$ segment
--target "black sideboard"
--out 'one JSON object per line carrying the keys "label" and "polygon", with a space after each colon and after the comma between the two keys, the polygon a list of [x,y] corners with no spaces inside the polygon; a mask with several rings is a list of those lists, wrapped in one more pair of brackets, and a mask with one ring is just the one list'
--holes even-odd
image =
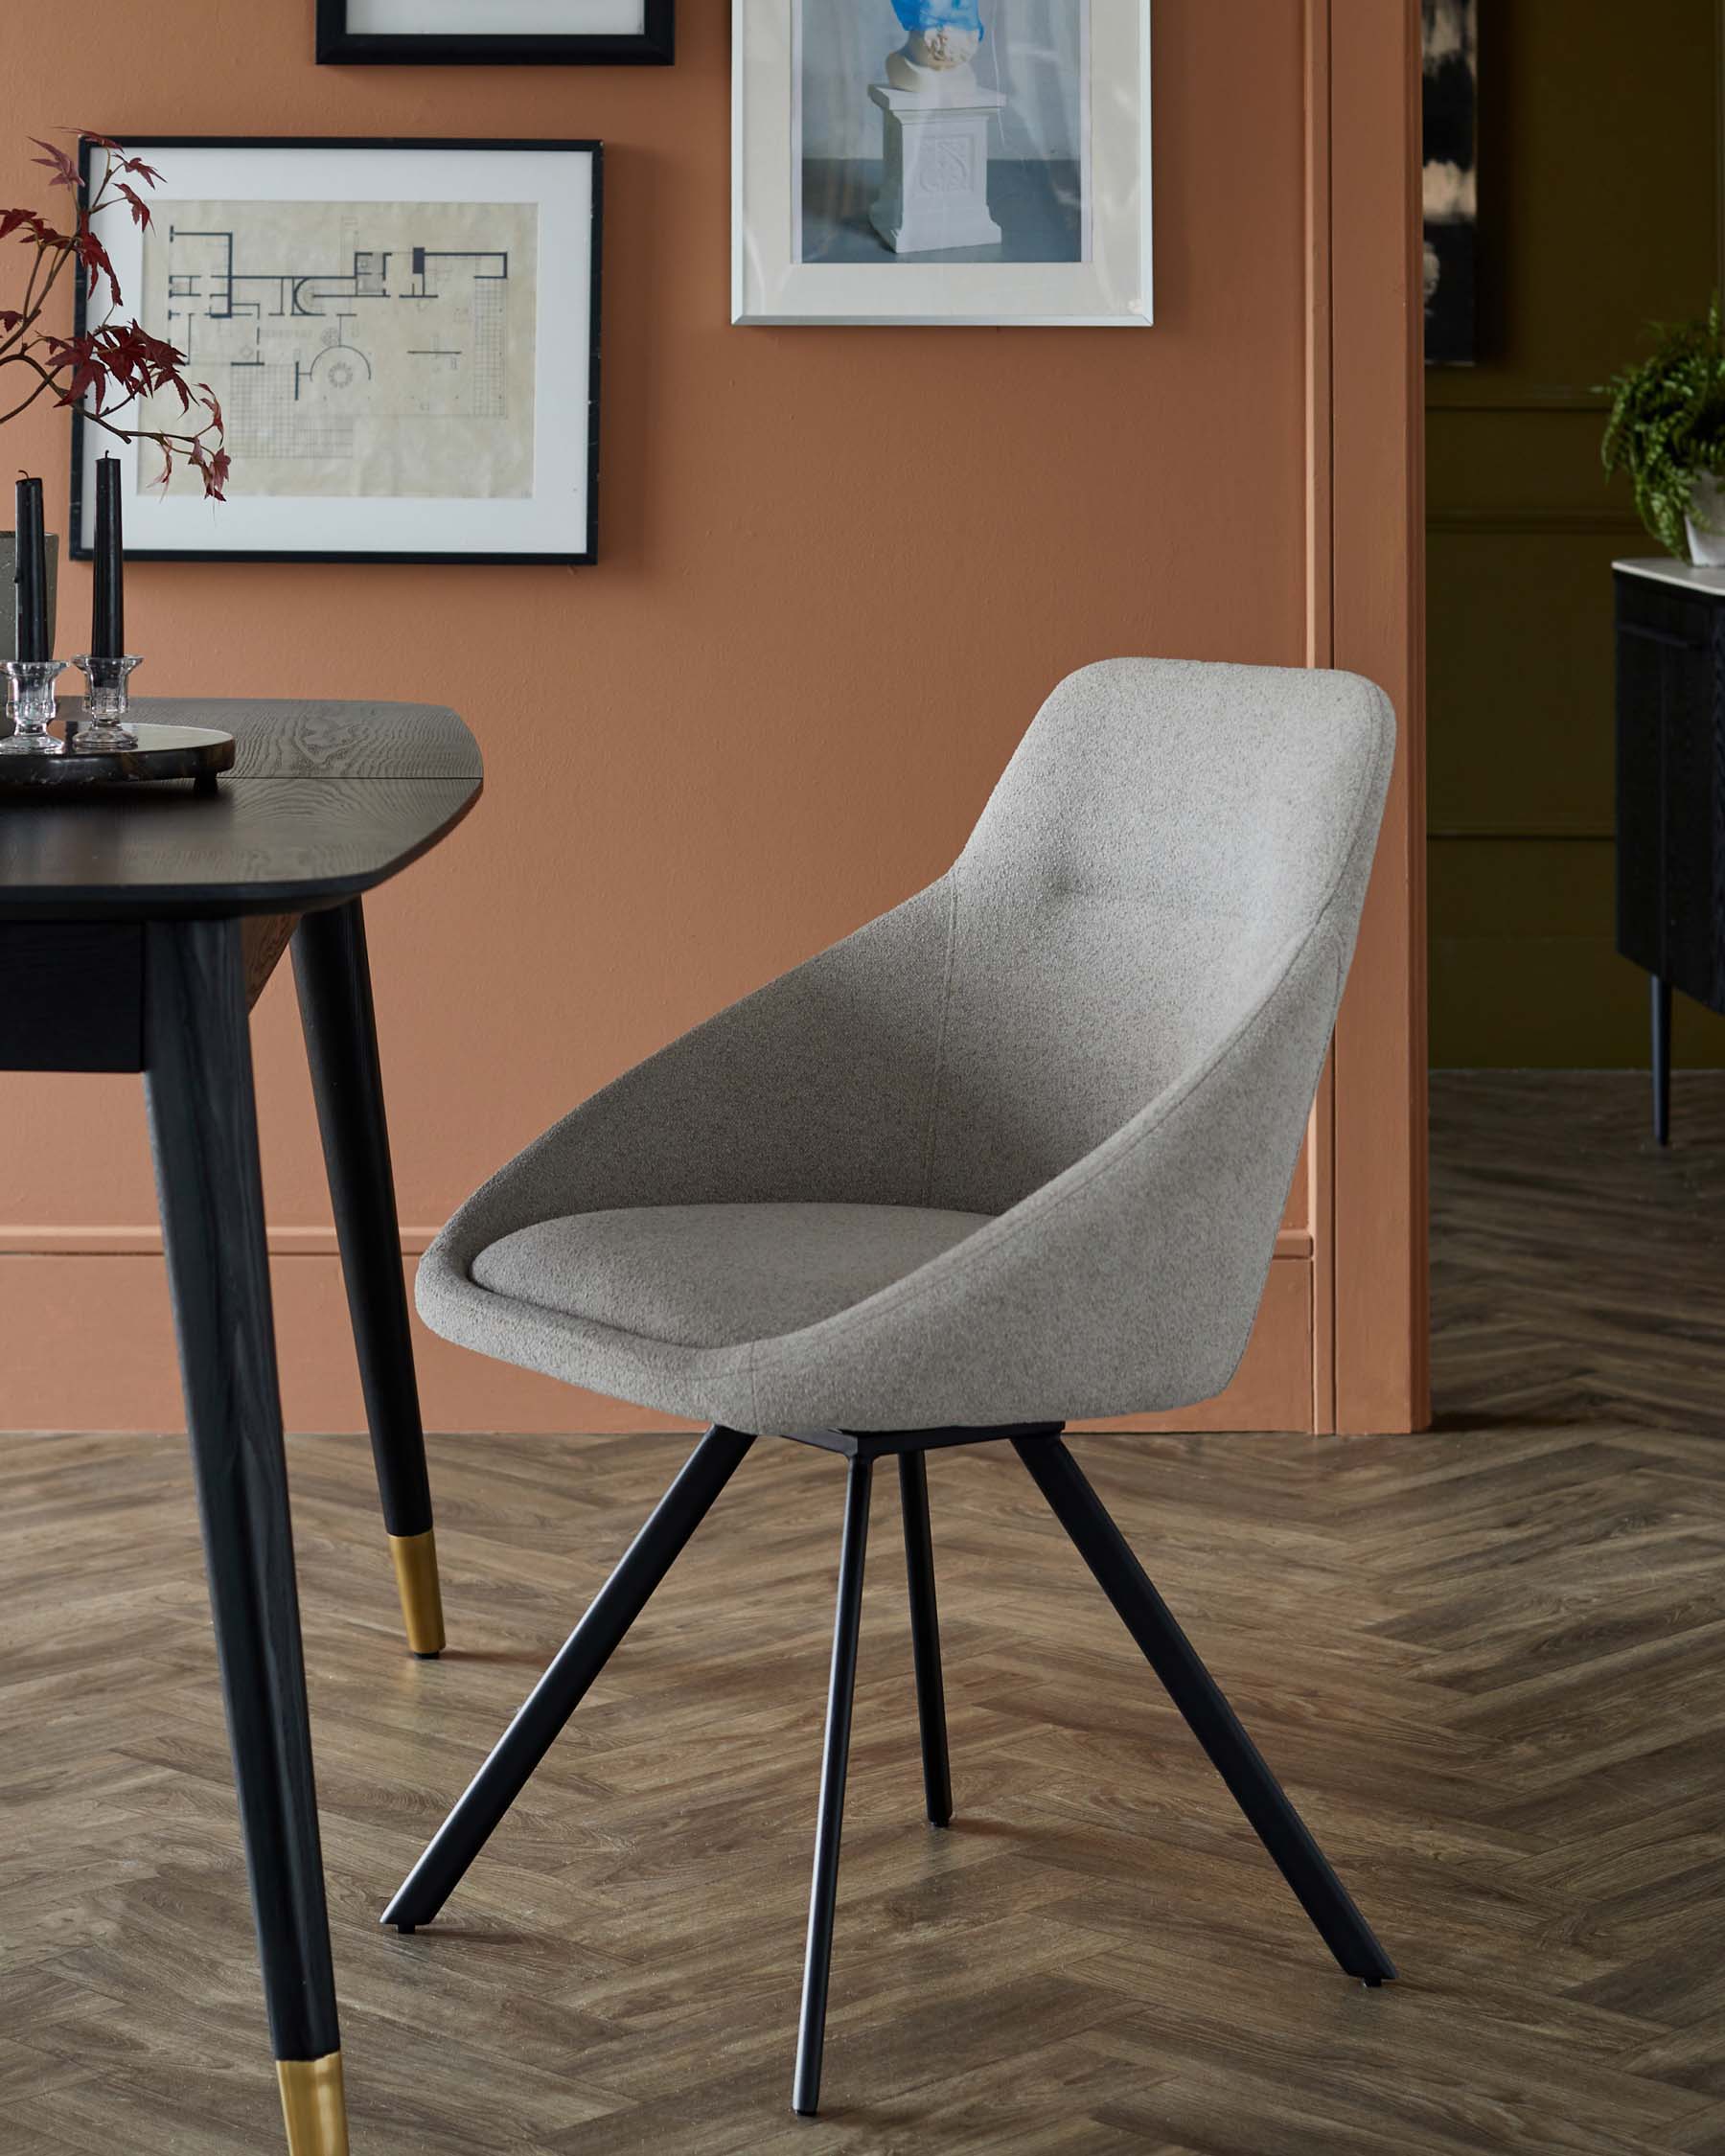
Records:
{"label": "black sideboard", "polygon": [[1670,559],[1614,563],[1616,597],[1617,755],[1617,949],[1651,975],[1653,1118],[1657,1142],[1668,1142],[1671,1002],[1673,989],[1725,1014],[1725,571],[1694,568]]}

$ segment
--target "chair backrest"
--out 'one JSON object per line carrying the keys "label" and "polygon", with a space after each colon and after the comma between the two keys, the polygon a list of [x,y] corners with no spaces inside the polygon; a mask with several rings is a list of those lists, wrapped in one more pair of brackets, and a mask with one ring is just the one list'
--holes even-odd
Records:
{"label": "chair backrest", "polygon": [[1126,658],[1085,667],[1055,689],[1021,744],[946,883],[952,936],[927,1204],[1000,1212],[1083,1157],[1207,1056],[1256,1001],[1280,959],[1327,914],[1349,952],[1363,901],[1393,743],[1393,714],[1382,691],[1357,677],[1330,672]]}

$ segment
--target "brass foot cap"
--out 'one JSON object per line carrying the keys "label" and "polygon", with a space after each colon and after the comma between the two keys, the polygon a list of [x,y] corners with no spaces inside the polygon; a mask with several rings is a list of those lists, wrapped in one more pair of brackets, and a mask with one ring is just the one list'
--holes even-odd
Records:
{"label": "brass foot cap", "polygon": [[349,2156],[349,2142],[340,2052],[311,2061],[277,2061],[289,2156]]}
{"label": "brass foot cap", "polygon": [[445,1646],[445,1631],[434,1528],[416,1535],[389,1538],[408,1645],[414,1656],[424,1659],[436,1657]]}

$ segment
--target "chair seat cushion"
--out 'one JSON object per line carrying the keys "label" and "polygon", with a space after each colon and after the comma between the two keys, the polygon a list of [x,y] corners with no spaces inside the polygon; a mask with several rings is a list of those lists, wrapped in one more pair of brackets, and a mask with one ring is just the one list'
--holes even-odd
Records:
{"label": "chair seat cushion", "polygon": [[832,1204],[683,1204],[591,1212],[540,1222],[491,1244],[472,1262],[472,1278],[496,1295],[669,1344],[698,1349],[733,1345],[796,1331],[849,1308],[919,1269],[988,1224],[987,1214],[903,1206]]}

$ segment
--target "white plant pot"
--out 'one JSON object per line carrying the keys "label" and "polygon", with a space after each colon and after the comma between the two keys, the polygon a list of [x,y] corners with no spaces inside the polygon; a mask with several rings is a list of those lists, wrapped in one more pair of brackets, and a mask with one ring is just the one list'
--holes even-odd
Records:
{"label": "white plant pot", "polygon": [[1693,485],[1690,515],[1686,520],[1690,559],[1697,565],[1725,568],[1725,482],[1718,474],[1703,473],[1697,475]]}

